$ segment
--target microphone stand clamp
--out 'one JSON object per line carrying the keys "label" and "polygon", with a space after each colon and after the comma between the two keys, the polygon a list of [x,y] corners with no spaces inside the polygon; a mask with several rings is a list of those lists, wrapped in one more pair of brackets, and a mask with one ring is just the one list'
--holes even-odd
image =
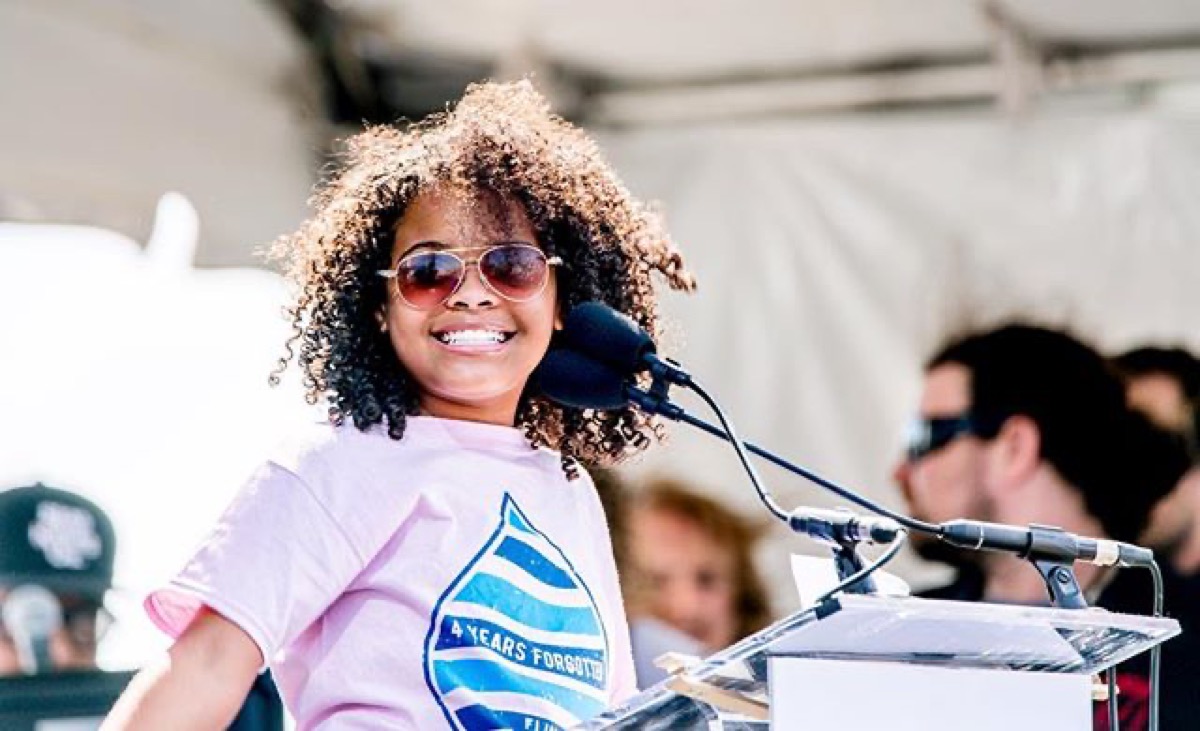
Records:
{"label": "microphone stand clamp", "polygon": [[1030,526],[1031,540],[1025,556],[1040,574],[1050,595],[1053,605],[1067,609],[1086,609],[1088,605],[1081,587],[1073,570],[1074,557],[1074,543],[1069,535],[1059,528],[1034,524]]}
{"label": "microphone stand clamp", "polygon": [[[856,551],[857,541],[846,539],[838,540],[836,545],[831,546],[836,573],[839,582],[847,579],[865,568],[865,564],[862,558]],[[854,594],[874,594],[878,592],[878,588],[872,576],[867,576],[846,588],[844,592]]]}

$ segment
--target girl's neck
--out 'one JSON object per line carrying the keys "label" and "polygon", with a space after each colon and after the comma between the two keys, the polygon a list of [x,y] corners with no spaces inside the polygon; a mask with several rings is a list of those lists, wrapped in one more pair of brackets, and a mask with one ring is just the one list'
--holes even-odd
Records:
{"label": "girl's neck", "polygon": [[495,404],[468,404],[445,400],[429,394],[423,394],[418,402],[419,415],[451,420],[474,422],[511,427],[515,425],[516,417],[516,404],[499,403]]}

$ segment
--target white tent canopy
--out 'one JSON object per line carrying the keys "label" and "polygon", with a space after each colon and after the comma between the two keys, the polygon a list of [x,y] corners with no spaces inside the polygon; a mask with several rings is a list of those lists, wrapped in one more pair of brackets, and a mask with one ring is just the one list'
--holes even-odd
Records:
{"label": "white tent canopy", "polygon": [[994,2],[964,2],[960,0],[752,0],[736,3],[620,0],[583,4],[557,0],[451,0],[434,4],[412,0],[348,0],[337,5],[358,14],[380,40],[394,48],[486,60],[531,53],[546,62],[571,67],[601,78],[628,83],[671,83],[769,73],[808,73],[886,63],[900,59],[950,61],[991,56],[996,47],[997,24],[1018,28],[1032,40],[1058,44],[1134,47],[1200,40],[1200,6],[1179,0],[1149,0],[1132,4],[1121,0],[1006,0]]}
{"label": "white tent canopy", "polygon": [[[1152,83],[1200,77],[1200,5],[1172,0],[1130,3],[1119,0],[994,0],[975,2],[956,0],[803,0],[754,0],[739,3],[623,0],[586,4],[549,0],[453,0],[446,2],[352,0],[337,4],[365,40],[366,56],[381,63],[424,57],[491,63],[501,76],[535,71],[560,105],[597,122],[634,125],[656,122],[680,123],[705,118],[805,112],[884,104],[998,98],[1010,107],[1026,107],[1033,95],[1057,89]],[[581,101],[580,80],[591,92]]]}

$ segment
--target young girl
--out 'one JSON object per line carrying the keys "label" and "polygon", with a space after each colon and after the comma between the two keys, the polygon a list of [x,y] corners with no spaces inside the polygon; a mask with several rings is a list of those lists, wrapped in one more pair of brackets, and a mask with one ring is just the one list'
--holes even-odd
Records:
{"label": "young girl", "polygon": [[585,300],[603,300],[654,333],[659,326],[650,272],[659,271],[673,288],[690,289],[693,282],[655,216],[630,197],[586,135],[553,115],[528,82],[472,86],[454,110],[408,129],[377,128],[352,140],[349,165],[318,197],[316,216],[277,246],[299,291],[290,313],[296,330],[280,370],[296,355],[311,401],[328,400],[330,421],[296,434],[253,475],[197,553],[169,586],[146,599],[151,619],[177,639],[166,663],[142,672],[113,710],[105,729],[222,728],[235,713],[257,672],[269,664],[299,729],[568,729],[635,691],[626,626],[603,513],[591,482],[576,464],[609,465],[643,448],[659,433],[649,418],[631,410],[599,414],[558,407],[525,387],[567,309]]}

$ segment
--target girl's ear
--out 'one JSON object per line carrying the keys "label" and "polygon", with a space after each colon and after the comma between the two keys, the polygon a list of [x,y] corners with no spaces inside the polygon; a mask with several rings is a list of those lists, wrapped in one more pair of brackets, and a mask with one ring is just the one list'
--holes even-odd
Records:
{"label": "girl's ear", "polygon": [[561,331],[564,327],[564,319],[563,314],[564,306],[560,301],[556,306],[553,327],[554,331]]}

